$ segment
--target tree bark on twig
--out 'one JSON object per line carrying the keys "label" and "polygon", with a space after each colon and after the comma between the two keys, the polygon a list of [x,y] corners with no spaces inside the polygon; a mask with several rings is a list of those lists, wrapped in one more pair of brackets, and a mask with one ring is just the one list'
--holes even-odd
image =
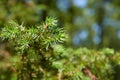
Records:
{"label": "tree bark on twig", "polygon": [[91,80],[98,80],[96,76],[93,74],[92,73],[88,68],[83,68],[82,71],[86,76],[90,77]]}
{"label": "tree bark on twig", "polygon": [[60,70],[59,69],[58,73],[57,77],[58,75],[58,80],[62,80],[62,70]]}

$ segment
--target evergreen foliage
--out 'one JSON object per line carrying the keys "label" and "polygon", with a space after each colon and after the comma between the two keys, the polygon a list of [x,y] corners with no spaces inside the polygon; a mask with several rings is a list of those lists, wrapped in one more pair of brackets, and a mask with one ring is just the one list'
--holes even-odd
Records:
{"label": "evergreen foliage", "polygon": [[[114,71],[114,67],[118,65],[120,65],[120,55],[119,53],[115,53],[113,49],[110,49],[106,48],[99,51],[94,50],[90,50],[86,48],[82,48],[74,49],[70,47],[66,47],[62,45],[62,44],[66,42],[68,38],[67,33],[64,29],[57,26],[57,20],[53,18],[46,18],[45,22],[38,26],[29,27],[25,27],[24,24],[19,25],[19,24],[14,21],[10,21],[2,30],[0,36],[3,40],[7,40],[14,48],[14,52],[12,52],[16,55],[9,58],[11,63],[7,69],[10,69],[9,73],[10,77],[9,76],[10,80],[59,80],[92,80],[90,79],[91,77],[89,76],[84,74],[83,69],[88,68],[91,72],[93,74],[99,79],[97,80],[113,80],[114,76],[113,77]],[[2,80],[7,80],[8,76],[3,74],[0,78]],[[4,69],[3,72],[5,72]],[[5,68],[0,68],[3,69]]]}

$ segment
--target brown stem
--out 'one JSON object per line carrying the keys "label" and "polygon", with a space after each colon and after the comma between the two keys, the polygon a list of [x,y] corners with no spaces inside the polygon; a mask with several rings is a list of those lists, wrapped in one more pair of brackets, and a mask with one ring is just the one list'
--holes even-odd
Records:
{"label": "brown stem", "polygon": [[83,68],[82,71],[83,73],[91,78],[91,80],[98,80],[96,76],[93,74],[92,73],[88,68]]}
{"label": "brown stem", "polygon": [[62,80],[62,70],[59,70],[58,75],[58,80]]}

